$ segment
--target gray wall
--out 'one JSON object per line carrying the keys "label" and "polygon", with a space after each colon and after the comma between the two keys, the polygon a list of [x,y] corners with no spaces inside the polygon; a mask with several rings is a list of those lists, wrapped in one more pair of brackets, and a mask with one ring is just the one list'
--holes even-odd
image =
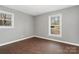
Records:
{"label": "gray wall", "polygon": [[[35,27],[35,35],[36,35],[44,37],[50,38],[58,40],[66,41],[70,42],[79,43],[79,25],[78,27],[79,23],[78,24],[79,20],[79,6],[72,6],[74,7],[67,8],[60,10],[59,10],[52,12],[46,13],[35,17],[35,25],[34,23]],[[62,21],[63,19],[62,23],[63,21],[63,26],[62,27],[63,33],[62,37],[58,37],[50,36],[48,34],[48,22],[49,18],[47,18],[51,15],[58,14],[58,13],[62,13],[63,17]]]}
{"label": "gray wall", "polygon": [[[79,33],[79,25],[78,27],[79,23],[78,24],[79,20],[79,6],[75,6],[73,7],[67,8],[60,10],[59,10],[52,12],[47,13],[37,16],[34,17],[30,15],[26,14],[16,10],[11,9],[1,6],[0,5],[0,10],[2,10],[14,13],[14,28],[0,28],[0,44],[3,43],[19,39],[20,38],[28,37],[29,36],[36,35],[45,37],[54,39],[59,40],[72,42],[79,43],[79,35],[78,37]],[[63,27],[62,31],[63,29],[63,33],[62,37],[58,37],[50,36],[48,34],[48,23],[49,17],[48,19],[49,16],[55,14],[59,14],[57,13],[62,13],[63,15]]]}
{"label": "gray wall", "polygon": [[14,13],[14,28],[0,28],[0,44],[3,43],[15,40],[26,37],[30,36],[34,34],[33,27],[34,23],[33,22],[33,16],[28,15],[23,13],[16,10],[11,9],[1,6],[0,5],[0,10],[6,11]]}

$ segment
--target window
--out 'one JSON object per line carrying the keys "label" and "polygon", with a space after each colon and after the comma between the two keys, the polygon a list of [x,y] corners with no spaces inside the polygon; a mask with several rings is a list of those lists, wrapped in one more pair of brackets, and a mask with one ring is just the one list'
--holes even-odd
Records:
{"label": "window", "polygon": [[0,11],[0,28],[13,28],[14,26],[14,14],[12,13],[7,12],[3,11]]}
{"label": "window", "polygon": [[57,14],[55,15],[49,16],[49,35],[52,36],[61,37],[62,35],[62,14]]}

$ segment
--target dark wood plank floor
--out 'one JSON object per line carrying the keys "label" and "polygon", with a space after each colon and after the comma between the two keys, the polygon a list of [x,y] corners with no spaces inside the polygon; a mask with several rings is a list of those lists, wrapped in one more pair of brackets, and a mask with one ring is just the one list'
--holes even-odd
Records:
{"label": "dark wood plank floor", "polygon": [[79,47],[77,46],[70,45],[66,44],[53,41],[47,40],[40,38],[32,37],[34,38],[29,38],[29,39],[18,42],[10,44],[3,46],[0,47],[0,53],[3,54],[66,54],[64,53],[69,54],[78,54],[79,52]]}

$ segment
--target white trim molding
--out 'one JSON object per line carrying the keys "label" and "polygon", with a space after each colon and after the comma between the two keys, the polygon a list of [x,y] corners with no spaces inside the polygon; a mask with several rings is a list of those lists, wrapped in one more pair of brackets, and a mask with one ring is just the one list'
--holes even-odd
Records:
{"label": "white trim molding", "polygon": [[35,35],[35,37],[42,38],[48,40],[54,41],[67,44],[77,46],[79,47],[79,44],[77,43],[73,43],[65,41],[63,41],[55,39],[48,38],[40,36]]}
{"label": "white trim molding", "polygon": [[2,44],[0,44],[0,46],[8,45],[9,44],[17,42],[31,38],[35,37],[40,38],[44,38],[42,39],[54,41],[67,44],[77,46],[79,47],[79,44],[75,43],[67,42],[68,41],[63,41],[55,39],[48,38],[40,36],[34,35],[32,36],[31,36],[19,39],[12,41],[6,42]]}
{"label": "white trim molding", "polygon": [[3,43],[4,44],[0,44],[0,46],[8,45],[9,44],[17,42],[28,39],[33,37],[35,36],[30,36],[28,37],[27,37],[15,40]]}

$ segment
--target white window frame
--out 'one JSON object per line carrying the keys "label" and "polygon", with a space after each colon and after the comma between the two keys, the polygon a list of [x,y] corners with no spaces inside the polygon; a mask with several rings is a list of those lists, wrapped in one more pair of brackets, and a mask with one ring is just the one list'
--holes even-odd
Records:
{"label": "white window frame", "polygon": [[[57,14],[49,16],[49,24],[48,22],[49,26],[49,30],[48,33],[49,31],[48,35],[51,36],[58,37],[62,37],[62,14],[60,13],[61,14]],[[51,24],[51,17],[56,17],[54,16],[59,16],[60,18],[60,26],[59,24],[60,28],[60,34],[59,35],[53,34],[51,34],[51,26],[50,28]]]}
{"label": "white window frame", "polygon": [[14,14],[12,13],[0,10],[0,13],[3,13],[12,15],[11,20],[11,24],[13,25],[9,26],[0,26],[0,28],[14,28]]}

